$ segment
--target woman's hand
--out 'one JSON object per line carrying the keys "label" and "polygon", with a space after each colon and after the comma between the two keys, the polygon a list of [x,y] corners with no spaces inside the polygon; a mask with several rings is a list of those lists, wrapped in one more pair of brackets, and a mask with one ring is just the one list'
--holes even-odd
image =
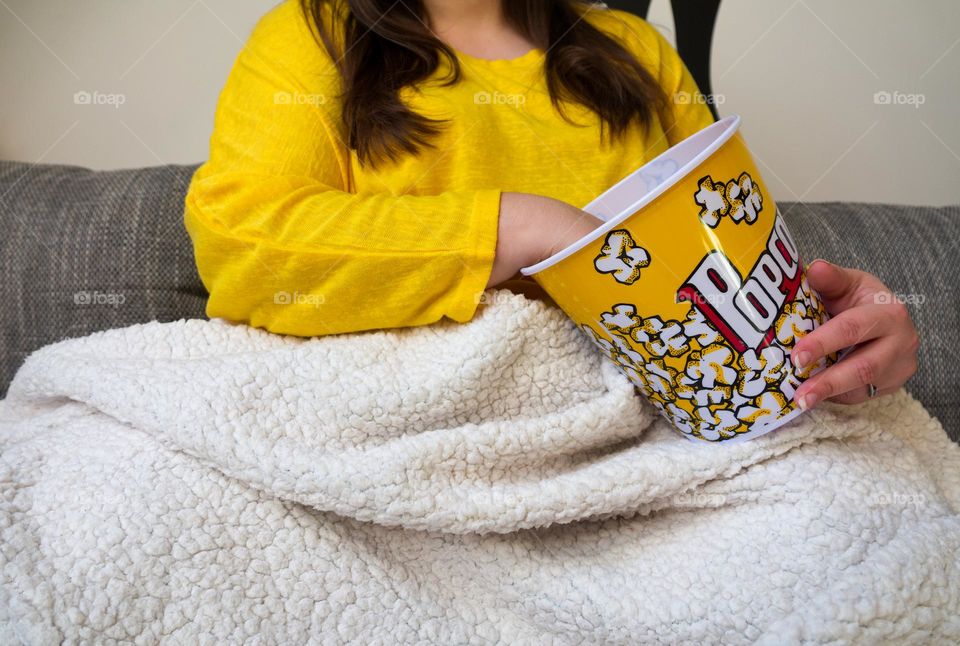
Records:
{"label": "woman's hand", "polygon": [[560,200],[539,195],[514,192],[502,192],[501,197],[497,244],[494,261],[487,287],[493,287],[507,280],[518,276],[520,268],[535,264],[561,250],[604,223],[582,210]]}
{"label": "woman's hand", "polygon": [[801,408],[808,409],[825,400],[848,404],[859,403],[868,399],[868,383],[876,386],[879,394],[889,394],[897,390],[916,372],[919,337],[906,308],[877,277],[860,270],[840,267],[817,258],[807,269],[808,284],[819,293],[832,318],[798,341],[791,353],[793,364],[804,367],[830,353],[855,345],[859,346],[841,360],[805,381],[797,390],[795,397]]}

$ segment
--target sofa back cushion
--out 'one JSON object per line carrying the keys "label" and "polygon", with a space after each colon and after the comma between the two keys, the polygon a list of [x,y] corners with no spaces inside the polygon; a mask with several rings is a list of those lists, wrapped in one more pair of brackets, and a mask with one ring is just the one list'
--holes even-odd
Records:
{"label": "sofa back cushion", "polygon": [[204,316],[206,293],[194,266],[191,242],[182,224],[183,200],[195,166],[171,166],[115,171],[93,171],[79,167],[0,162],[0,262],[4,277],[0,293],[0,398],[27,354],[48,343],[101,330],[153,320],[165,321]]}

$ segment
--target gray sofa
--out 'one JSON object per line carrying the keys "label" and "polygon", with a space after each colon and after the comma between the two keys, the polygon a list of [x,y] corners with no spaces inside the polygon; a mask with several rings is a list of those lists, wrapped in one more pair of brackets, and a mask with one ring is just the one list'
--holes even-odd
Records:
{"label": "gray sofa", "polygon": [[[0,394],[4,393],[17,368],[31,351],[56,340],[147,321],[203,317],[206,293],[195,269],[190,241],[182,225],[183,197],[196,166],[170,166],[102,172],[77,167],[0,162],[0,260],[4,269],[0,297]],[[954,441],[960,441],[960,290],[960,271],[954,261],[960,253],[960,205],[939,208],[834,202],[806,204],[785,202],[779,204],[806,261],[819,257],[874,272],[907,302],[922,338],[918,372],[907,384],[907,389],[938,417]]]}

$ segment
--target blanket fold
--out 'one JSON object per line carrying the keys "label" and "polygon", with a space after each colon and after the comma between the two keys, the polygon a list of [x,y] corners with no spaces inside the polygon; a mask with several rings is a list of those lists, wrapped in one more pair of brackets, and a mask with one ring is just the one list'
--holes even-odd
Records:
{"label": "blanket fold", "polygon": [[213,641],[415,643],[545,643],[913,641],[960,638],[960,448],[905,390],[860,406],[825,405],[760,438],[733,446],[693,444],[680,437],[556,307],[502,290],[493,290],[473,321],[309,339],[284,337],[218,320],[139,325],[49,345],[27,358],[0,407],[0,533],[0,641],[30,643],[126,640]]}

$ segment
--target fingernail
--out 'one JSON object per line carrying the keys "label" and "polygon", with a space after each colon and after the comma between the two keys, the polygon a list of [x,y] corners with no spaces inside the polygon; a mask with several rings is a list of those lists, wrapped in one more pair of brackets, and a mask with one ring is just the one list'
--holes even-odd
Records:
{"label": "fingernail", "polygon": [[800,369],[806,368],[809,363],[811,359],[811,353],[808,351],[799,351],[796,355],[794,359],[795,366]]}
{"label": "fingernail", "polygon": [[836,265],[826,260],[821,258],[817,258],[809,264],[812,265],[819,262],[819,263],[823,263],[827,265],[832,267]]}
{"label": "fingernail", "polygon": [[816,405],[818,399],[815,393],[809,393],[800,396],[797,401],[800,408],[805,411],[811,408]]}

